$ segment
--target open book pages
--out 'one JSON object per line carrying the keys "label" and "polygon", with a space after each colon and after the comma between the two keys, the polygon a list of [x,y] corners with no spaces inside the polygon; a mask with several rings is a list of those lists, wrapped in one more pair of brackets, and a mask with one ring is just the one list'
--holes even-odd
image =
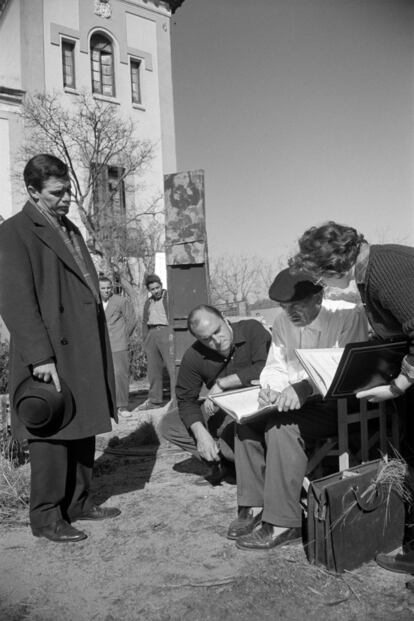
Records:
{"label": "open book pages", "polygon": [[325,396],[332,383],[344,350],[344,348],[322,348],[320,349],[297,349],[295,352],[306,372],[318,391]]}
{"label": "open book pages", "polygon": [[210,397],[217,406],[227,413],[239,423],[248,422],[257,417],[267,413],[274,409],[274,406],[267,406],[263,408],[259,408],[258,398],[260,387],[256,386],[237,390],[224,392]]}

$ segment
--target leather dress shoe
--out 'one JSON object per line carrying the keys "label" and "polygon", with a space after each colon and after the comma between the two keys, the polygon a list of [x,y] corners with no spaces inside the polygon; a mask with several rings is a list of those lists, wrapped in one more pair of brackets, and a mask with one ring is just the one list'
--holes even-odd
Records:
{"label": "leather dress shoe", "polygon": [[230,523],[227,533],[227,538],[232,539],[236,539],[244,535],[246,535],[252,532],[256,526],[256,525],[260,523],[262,515],[262,511],[255,515],[253,515],[253,510],[249,507],[240,507],[238,513],[238,517]]}
{"label": "leather dress shoe", "polygon": [[113,507],[103,507],[94,505],[86,511],[85,511],[75,518],[73,521],[78,520],[100,520],[117,517],[121,514],[120,509]]}
{"label": "leather dress shoe", "polygon": [[302,529],[298,527],[293,528],[289,528],[280,534],[276,536],[273,535],[273,525],[263,521],[261,527],[248,534],[241,537],[237,540],[236,545],[238,548],[252,550],[252,549],[267,550],[283,544],[292,543],[301,539],[302,535]]}
{"label": "leather dress shoe", "polygon": [[201,486],[209,484],[214,487],[219,486],[224,481],[233,481],[235,478],[235,470],[233,465],[227,464],[222,461],[211,464],[208,473],[204,475],[195,481],[195,485]]}
{"label": "leather dress shoe", "polygon": [[414,551],[411,551],[404,554],[398,554],[394,556],[388,555],[383,553],[377,554],[376,561],[379,566],[390,571],[401,573],[406,573],[414,575]]}
{"label": "leather dress shoe", "polygon": [[59,521],[41,528],[32,528],[33,535],[37,537],[43,537],[55,542],[76,542],[81,541],[87,538],[87,534],[82,531],[78,530],[65,521],[60,519]]}

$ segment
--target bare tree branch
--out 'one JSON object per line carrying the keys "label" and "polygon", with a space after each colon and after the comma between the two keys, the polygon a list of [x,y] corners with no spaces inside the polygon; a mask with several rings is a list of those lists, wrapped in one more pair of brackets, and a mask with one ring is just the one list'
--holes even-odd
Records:
{"label": "bare tree branch", "polygon": [[[132,283],[128,273],[126,257],[131,256],[140,257],[150,266],[154,259],[154,253],[161,248],[163,227],[156,215],[162,213],[160,194],[145,204],[139,205],[130,200],[125,213],[119,213],[119,196],[125,190],[129,196],[137,196],[137,180],[150,170],[156,147],[149,139],[137,138],[132,120],[121,117],[115,105],[95,99],[85,92],[80,92],[73,108],[69,109],[57,94],[34,94],[25,98],[23,112],[27,139],[24,160],[38,152],[49,152],[55,154],[67,163],[73,189],[73,199],[89,237],[89,242],[104,258],[109,270],[116,272],[122,281]],[[111,186],[102,187],[109,167],[117,168],[118,174],[116,179],[111,179]],[[148,215],[153,217],[148,224]]]}
{"label": "bare tree branch", "polygon": [[245,254],[235,255],[224,254],[214,258],[210,262],[210,280],[211,294],[213,303],[222,303],[232,304],[238,302],[246,302],[251,303],[259,299],[267,298],[269,287],[278,271],[284,267],[279,264],[283,262],[280,258],[276,267],[272,263],[257,256],[250,256]]}

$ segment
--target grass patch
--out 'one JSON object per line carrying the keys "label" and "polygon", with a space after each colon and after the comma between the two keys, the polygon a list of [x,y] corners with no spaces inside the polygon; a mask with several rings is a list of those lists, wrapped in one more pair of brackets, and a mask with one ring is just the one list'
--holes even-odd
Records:
{"label": "grass patch", "polygon": [[14,522],[20,510],[27,508],[29,501],[30,479],[30,466],[28,463],[24,465],[18,466],[12,461],[0,454],[0,522]]}

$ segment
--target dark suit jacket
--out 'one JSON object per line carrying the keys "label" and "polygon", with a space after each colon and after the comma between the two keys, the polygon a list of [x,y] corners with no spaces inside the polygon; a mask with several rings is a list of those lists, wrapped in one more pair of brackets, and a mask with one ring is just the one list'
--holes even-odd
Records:
{"label": "dark suit jacket", "polygon": [[105,314],[106,318],[110,341],[112,352],[116,352],[128,350],[129,343],[129,339],[136,325],[136,318],[131,303],[125,298],[119,295],[114,294],[108,299],[108,303],[105,310]]}
{"label": "dark suit jacket", "polygon": [[[31,366],[51,358],[56,362],[58,374],[68,385],[74,397],[75,417],[64,429],[50,437],[56,439],[77,439],[84,438],[111,430],[110,417],[114,412],[115,394],[111,351],[102,304],[98,303],[64,242],[29,201],[20,212],[0,225],[0,312],[10,332],[10,391],[11,403],[16,388],[22,380],[31,375]],[[78,238],[87,267],[99,290],[97,275],[79,230],[66,218],[65,224]],[[33,437],[20,422],[12,409],[12,430],[17,439]]]}

